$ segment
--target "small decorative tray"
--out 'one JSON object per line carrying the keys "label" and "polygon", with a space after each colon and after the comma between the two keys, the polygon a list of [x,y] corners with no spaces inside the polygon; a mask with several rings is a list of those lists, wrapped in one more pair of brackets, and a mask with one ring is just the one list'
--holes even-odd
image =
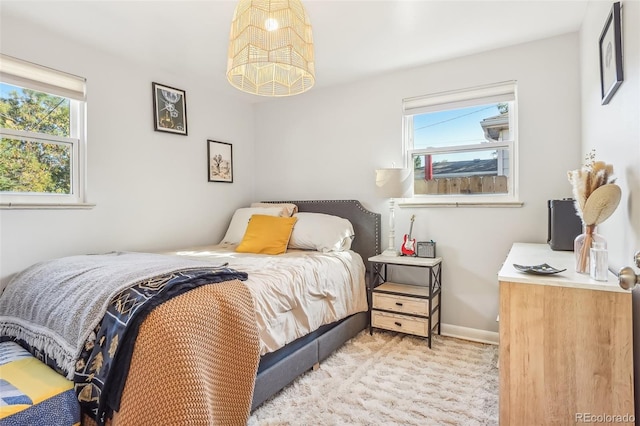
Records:
{"label": "small decorative tray", "polygon": [[555,274],[561,272],[566,271],[566,269],[559,270],[545,263],[545,264],[536,265],[532,266],[526,266],[515,264],[513,265],[515,269],[521,272],[533,274],[542,275]]}

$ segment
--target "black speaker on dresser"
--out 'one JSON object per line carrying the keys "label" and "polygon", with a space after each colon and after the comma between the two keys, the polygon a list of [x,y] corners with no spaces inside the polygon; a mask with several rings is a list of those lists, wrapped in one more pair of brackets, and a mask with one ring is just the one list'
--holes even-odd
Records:
{"label": "black speaker on dresser", "polygon": [[573,251],[573,246],[575,238],[582,233],[582,222],[576,211],[574,204],[574,200],[569,198],[558,200],[548,200],[548,236],[547,240],[552,250],[563,251]]}

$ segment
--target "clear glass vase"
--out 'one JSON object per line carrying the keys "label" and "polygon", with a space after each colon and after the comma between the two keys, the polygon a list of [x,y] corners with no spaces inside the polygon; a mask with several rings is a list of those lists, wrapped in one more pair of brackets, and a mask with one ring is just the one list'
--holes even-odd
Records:
{"label": "clear glass vase", "polygon": [[607,246],[606,241],[601,235],[597,234],[595,225],[585,225],[583,231],[583,233],[577,236],[574,241],[575,267],[576,272],[580,273],[589,274],[590,272],[590,250],[594,242],[601,244],[599,246],[606,250]]}

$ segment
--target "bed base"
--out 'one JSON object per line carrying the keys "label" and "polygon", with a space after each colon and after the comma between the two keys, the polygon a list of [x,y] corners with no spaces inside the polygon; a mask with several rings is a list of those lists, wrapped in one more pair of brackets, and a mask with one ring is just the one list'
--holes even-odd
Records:
{"label": "bed base", "polygon": [[315,333],[303,337],[273,353],[268,354],[261,359],[256,379],[251,412],[268,399],[290,383],[296,378],[325,359],[338,348],[368,326],[368,317],[367,312],[361,312],[353,315],[336,323],[323,327]]}

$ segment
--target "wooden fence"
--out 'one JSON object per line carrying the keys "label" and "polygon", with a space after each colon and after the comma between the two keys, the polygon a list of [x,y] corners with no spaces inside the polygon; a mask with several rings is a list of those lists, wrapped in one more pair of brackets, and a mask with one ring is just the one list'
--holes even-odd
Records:
{"label": "wooden fence", "polygon": [[507,176],[472,176],[470,177],[444,178],[438,178],[429,180],[419,179],[414,181],[414,194],[465,194],[508,193]]}

